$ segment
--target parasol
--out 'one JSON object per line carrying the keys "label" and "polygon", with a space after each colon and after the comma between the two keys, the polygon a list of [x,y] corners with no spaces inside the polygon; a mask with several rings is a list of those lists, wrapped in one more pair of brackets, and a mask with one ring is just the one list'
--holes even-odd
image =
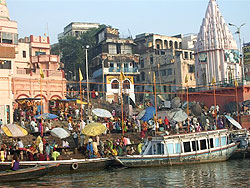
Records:
{"label": "parasol", "polygon": [[85,127],[82,131],[82,133],[88,136],[96,136],[102,134],[107,130],[106,126],[100,123],[93,122],[95,123],[91,123],[85,126]]}
{"label": "parasol", "polygon": [[181,122],[185,121],[188,117],[188,115],[186,114],[187,113],[182,110],[178,110],[178,112],[177,110],[173,116],[172,120],[176,121],[177,122]]}
{"label": "parasol", "polygon": [[99,117],[110,118],[112,117],[112,114],[107,110],[99,108],[96,108],[92,110],[92,113]]}
{"label": "parasol", "polygon": [[230,122],[231,123],[236,127],[239,129],[242,129],[242,126],[235,120],[231,117],[226,115],[225,116]]}
{"label": "parasol", "polygon": [[50,134],[55,137],[62,139],[66,138],[70,136],[69,132],[62,128],[55,128],[51,130]]}
{"label": "parasol", "polygon": [[14,124],[6,124],[8,125],[4,125],[2,128],[3,132],[9,137],[22,137],[27,135],[28,133],[25,129],[18,125]]}
{"label": "parasol", "polygon": [[43,114],[41,115],[42,114],[34,116],[34,118],[38,119],[42,119],[40,118],[43,117],[41,118],[45,120],[48,119],[53,119],[58,118],[58,116],[54,114],[46,113]]}

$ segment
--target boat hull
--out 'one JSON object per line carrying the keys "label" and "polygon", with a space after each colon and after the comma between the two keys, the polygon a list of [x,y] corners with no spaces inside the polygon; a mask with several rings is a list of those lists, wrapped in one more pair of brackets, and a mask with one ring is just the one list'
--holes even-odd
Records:
{"label": "boat hull", "polygon": [[[44,165],[59,164],[55,171],[51,172],[54,174],[56,174],[64,172],[70,172],[89,171],[93,171],[105,169],[113,164],[114,160],[113,160],[106,158],[101,158],[97,159],[77,159],[67,160],[47,161],[20,161],[19,166],[20,164],[20,168],[25,168],[32,167],[38,165]],[[6,170],[10,169],[11,162],[0,162],[0,171]]]}
{"label": "boat hull", "polygon": [[164,155],[138,155],[134,156],[118,157],[115,159],[122,164],[123,166],[130,167],[139,167],[158,166],[177,165],[188,164],[203,163],[216,162],[229,160],[228,159],[236,149],[237,145],[233,143],[219,149],[204,150],[202,150],[198,152],[184,153],[180,154]]}
{"label": "boat hull", "polygon": [[54,164],[56,165],[51,165],[32,167],[30,168],[20,169],[16,171],[4,171],[0,172],[0,182],[11,182],[18,181],[29,180],[39,178],[45,175],[50,172],[52,172],[55,168],[59,166],[59,165]]}

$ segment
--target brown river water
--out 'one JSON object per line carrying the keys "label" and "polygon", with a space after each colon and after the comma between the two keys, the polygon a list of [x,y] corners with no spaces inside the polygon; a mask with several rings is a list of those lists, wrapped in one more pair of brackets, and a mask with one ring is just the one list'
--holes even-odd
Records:
{"label": "brown river water", "polygon": [[9,183],[0,184],[0,187],[19,187],[23,188],[34,187],[51,187],[55,188],[59,187],[66,188],[70,187],[75,188],[79,187],[104,188],[145,188],[163,188],[167,187],[202,188],[202,187],[207,188],[250,188],[250,159],[246,159],[244,160],[232,160],[225,162],[201,164],[186,165],[148,168],[127,168],[111,169],[95,172],[87,172],[70,174],[66,174],[47,176],[34,180],[21,182]]}

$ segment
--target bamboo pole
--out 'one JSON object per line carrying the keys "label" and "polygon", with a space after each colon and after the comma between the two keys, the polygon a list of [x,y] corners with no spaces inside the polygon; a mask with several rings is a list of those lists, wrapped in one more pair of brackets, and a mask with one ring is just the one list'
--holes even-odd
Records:
{"label": "bamboo pole", "polygon": [[40,90],[41,104],[41,128],[42,128],[41,132],[41,136],[43,136],[43,117],[42,116],[43,112],[43,108],[42,95],[42,77],[40,74]]}
{"label": "bamboo pole", "polygon": [[124,120],[123,105],[123,80],[121,75],[120,77],[120,81],[121,87],[120,85],[121,91],[120,90],[121,96],[121,106],[122,120],[122,134],[124,137]]}
{"label": "bamboo pole", "polygon": [[237,121],[240,122],[239,112],[238,105],[238,94],[237,90],[238,84],[236,80],[235,81],[235,88],[236,96],[235,94],[236,99],[236,103],[237,115]]}
{"label": "bamboo pole", "polygon": [[82,121],[83,119],[83,115],[82,111],[83,113],[82,104],[82,93],[81,80],[79,81],[80,87],[80,98],[81,102],[80,105],[80,109],[81,117],[80,115]]}
{"label": "bamboo pole", "polygon": [[157,108],[157,101],[156,88],[156,83],[155,72],[153,72],[154,85],[154,89],[155,103],[156,117],[156,119],[158,119]]}

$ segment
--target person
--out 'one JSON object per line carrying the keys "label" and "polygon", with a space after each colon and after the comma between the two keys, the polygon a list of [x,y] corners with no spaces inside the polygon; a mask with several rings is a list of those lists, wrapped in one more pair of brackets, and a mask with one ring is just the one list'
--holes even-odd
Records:
{"label": "person", "polygon": [[86,123],[82,120],[81,119],[80,128],[80,147],[83,147],[85,136],[82,131],[83,131],[83,130],[85,127]]}
{"label": "person", "polygon": [[24,146],[22,141],[19,137],[17,143],[18,150],[19,149],[24,148]]}
{"label": "person", "polygon": [[52,157],[54,160],[55,162],[57,159],[60,155],[61,154],[57,151],[53,151],[52,156]]}
{"label": "person", "polygon": [[23,117],[21,120],[21,124],[20,122],[22,128],[26,129],[25,128],[25,123]]}
{"label": "person", "polygon": [[80,112],[78,108],[76,108],[75,111],[75,118],[78,119],[79,117],[79,112]]}
{"label": "person", "polygon": [[48,120],[47,125],[48,129],[51,130],[52,129],[52,125],[51,120]]}
{"label": "person", "polygon": [[30,126],[31,132],[35,132],[35,127],[36,129],[37,124],[36,124],[34,119],[32,119],[30,123]]}
{"label": "person", "polygon": [[17,153],[15,151],[11,165],[11,170],[15,171],[19,169],[19,158]]}
{"label": "person", "polygon": [[89,158],[93,158],[94,156],[93,157],[93,152],[94,152],[92,143],[89,139],[89,142],[87,146],[88,156]]}
{"label": "person", "polygon": [[71,122],[72,121],[68,121],[68,130],[70,131],[74,130],[73,129]]}
{"label": "person", "polygon": [[165,130],[169,130],[169,121],[167,117],[165,115],[164,124],[164,128]]}
{"label": "person", "polygon": [[4,148],[1,148],[1,161],[4,162],[5,160],[5,153]]}
{"label": "person", "polygon": [[159,124],[159,127],[163,127],[163,121],[161,117],[160,116],[158,120]]}
{"label": "person", "polygon": [[73,139],[75,143],[75,148],[78,148],[78,133],[75,127],[73,134],[72,132]]}

